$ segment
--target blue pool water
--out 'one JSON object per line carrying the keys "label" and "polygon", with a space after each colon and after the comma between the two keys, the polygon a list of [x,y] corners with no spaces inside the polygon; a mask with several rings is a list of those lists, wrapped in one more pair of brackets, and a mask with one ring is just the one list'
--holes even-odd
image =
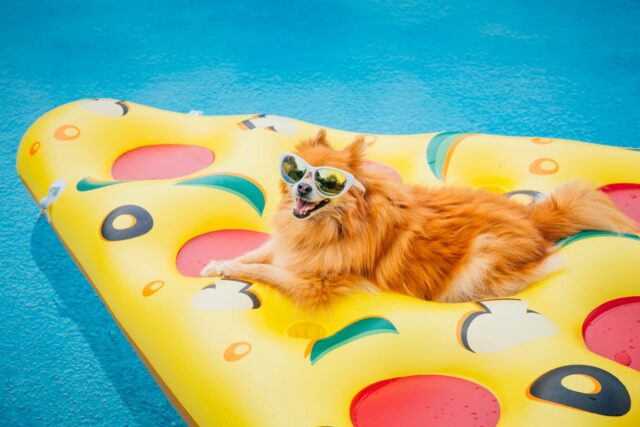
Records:
{"label": "blue pool water", "polygon": [[91,288],[42,218],[16,175],[14,163],[17,145],[26,128],[40,115],[59,104],[85,97],[113,97],[178,111],[202,110],[207,114],[270,113],[294,117],[332,127],[376,133],[409,133],[448,130],[569,138],[615,145],[640,147],[640,3],[636,0],[590,1],[586,0],[415,1],[298,0],[294,2],[242,1],[42,1],[3,1],[0,16],[0,192],[3,208],[0,213],[0,425],[169,425],[182,423],[134,353]]}

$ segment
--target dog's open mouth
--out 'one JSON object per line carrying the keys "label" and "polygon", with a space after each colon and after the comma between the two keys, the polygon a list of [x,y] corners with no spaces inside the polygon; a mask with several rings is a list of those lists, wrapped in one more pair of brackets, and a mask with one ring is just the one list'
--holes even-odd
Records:
{"label": "dog's open mouth", "polygon": [[295,198],[295,205],[293,211],[293,215],[298,218],[302,219],[307,217],[313,212],[321,208],[330,202],[326,199],[316,202],[312,202],[304,200],[300,198]]}

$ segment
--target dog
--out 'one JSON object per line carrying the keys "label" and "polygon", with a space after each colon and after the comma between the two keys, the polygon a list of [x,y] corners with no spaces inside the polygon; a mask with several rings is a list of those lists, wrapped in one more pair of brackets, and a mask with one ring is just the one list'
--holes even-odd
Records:
{"label": "dog", "polygon": [[400,293],[427,300],[445,302],[462,302],[511,296],[564,267],[555,249],[557,240],[584,230],[604,230],[619,233],[634,233],[638,224],[617,210],[606,195],[580,182],[567,182],[546,199],[525,206],[498,194],[466,188],[411,186],[367,165],[364,159],[367,143],[362,135],[341,151],[332,148],[327,140],[325,131],[321,129],[316,136],[297,145],[295,154],[285,153],[281,159],[280,166],[282,199],[274,219],[272,238],[261,247],[230,261],[211,261],[201,272],[201,276],[228,276],[265,283],[278,289],[303,306],[319,306],[356,291],[380,290]]}

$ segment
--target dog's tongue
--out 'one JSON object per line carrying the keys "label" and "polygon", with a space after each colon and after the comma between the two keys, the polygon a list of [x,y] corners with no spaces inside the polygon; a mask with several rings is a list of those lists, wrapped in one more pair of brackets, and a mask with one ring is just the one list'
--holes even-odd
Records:
{"label": "dog's tongue", "polygon": [[296,205],[295,207],[297,212],[303,213],[308,210],[314,207],[316,205],[313,203],[307,202],[297,197],[295,201]]}

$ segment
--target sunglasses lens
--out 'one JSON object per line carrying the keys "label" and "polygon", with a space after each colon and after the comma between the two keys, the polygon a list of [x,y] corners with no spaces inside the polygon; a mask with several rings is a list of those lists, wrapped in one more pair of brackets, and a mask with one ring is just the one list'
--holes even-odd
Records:
{"label": "sunglasses lens", "polygon": [[281,174],[284,181],[290,184],[293,184],[301,180],[304,176],[306,172],[306,166],[300,160],[293,156],[287,155],[282,159],[281,168]]}
{"label": "sunglasses lens", "polygon": [[347,183],[347,176],[335,170],[320,168],[315,172],[315,182],[319,191],[325,195],[330,196],[335,196],[343,192]]}

